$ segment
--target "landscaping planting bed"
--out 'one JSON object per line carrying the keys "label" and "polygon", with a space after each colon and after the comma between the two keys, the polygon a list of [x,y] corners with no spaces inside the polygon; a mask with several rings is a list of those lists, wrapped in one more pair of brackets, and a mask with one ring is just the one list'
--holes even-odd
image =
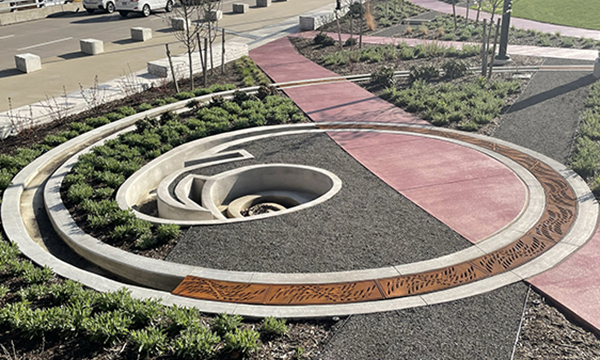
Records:
{"label": "landscaping planting bed", "polygon": [[[361,50],[346,49],[341,51],[334,45],[325,46],[320,34],[314,39],[292,38],[293,43],[301,54],[325,67],[342,75],[371,73],[371,82],[361,84],[368,90],[409,112],[413,112],[434,125],[487,134],[491,134],[498,124],[499,117],[516,101],[522,89],[527,83],[527,79],[519,78],[515,79],[511,73],[494,73],[489,81],[466,70],[470,67],[481,66],[480,46],[466,46],[459,50],[453,47],[445,47],[435,43],[411,47],[404,43],[396,45],[370,45]],[[515,56],[515,66],[530,65],[539,65],[544,61],[540,58]],[[395,80],[391,78],[393,71],[408,70],[412,76]],[[446,75],[440,76],[439,69],[445,71]]]}
{"label": "landscaping planting bed", "polygon": [[[424,22],[420,25],[400,25],[404,19],[411,17],[419,18],[421,14],[428,12],[428,10],[404,0],[404,11],[400,11],[400,0],[385,1],[385,0],[365,1],[364,9],[365,15],[363,25],[363,35],[370,35],[387,28],[393,26],[390,30],[385,31],[386,36],[427,39],[432,40],[459,41],[478,43],[482,42],[483,28],[482,24],[484,13],[479,18],[479,23],[471,19],[467,22],[465,18],[457,15],[457,25],[455,29],[453,16],[448,14],[439,14],[432,16],[434,20]],[[600,40],[588,38],[578,38],[563,36],[559,33],[544,33],[539,31],[519,29],[511,27],[509,34],[509,44],[585,49],[600,49]],[[340,19],[340,26],[342,33],[352,33],[358,35],[360,27],[360,6],[354,6],[345,16]],[[322,31],[335,32],[339,31],[335,21],[321,27]],[[475,14],[477,10],[472,8],[471,13]],[[494,25],[499,15],[493,18]],[[488,25],[491,19],[487,18]]]}
{"label": "landscaping planting bed", "polygon": [[[144,303],[130,299],[122,292],[99,294],[57,277],[47,269],[40,269],[19,255],[18,251],[0,238],[0,354],[7,359],[135,359],[147,357],[157,359],[201,358],[199,349],[207,349],[213,354],[205,356],[214,359],[232,358],[242,349],[240,340],[246,339],[246,348],[252,348],[255,339],[260,338],[259,349],[249,355],[249,359],[319,359],[321,351],[326,350],[328,354],[340,354],[340,348],[331,339],[345,326],[353,325],[351,343],[360,347],[368,338],[360,335],[369,330],[366,323],[346,323],[345,320],[289,322],[286,336],[267,335],[265,330],[257,332],[251,331],[262,328],[263,321],[245,321],[236,326],[245,333],[233,331],[216,343],[212,334],[228,323],[238,323],[236,319],[222,316],[218,318],[183,310],[169,310],[153,302]],[[599,356],[597,350],[600,346],[596,337],[573,325],[543,301],[536,303],[536,298],[531,296],[516,359],[558,359],[562,358],[593,359]],[[3,156],[0,184],[4,190],[14,172],[63,139],[49,138],[46,144],[37,148],[16,150],[43,141],[48,132],[34,140],[26,138],[2,142],[2,154],[16,154],[15,158]],[[406,319],[423,320],[423,326],[427,328],[428,322],[445,323],[432,310],[425,308],[424,317],[412,316],[418,309],[406,310],[410,317],[398,317],[408,329],[400,334],[409,346],[413,336],[420,336],[421,342],[428,337],[410,330],[417,323]],[[476,318],[475,324],[488,315],[490,302],[483,300],[481,316]],[[348,352],[341,339],[342,353],[347,355],[345,359],[363,356],[360,352]],[[480,354],[481,341],[469,341],[474,349],[466,355]],[[63,131],[77,131],[68,125],[58,129],[50,127],[51,135]],[[133,101],[118,104],[111,112],[127,104],[135,110],[140,104]],[[438,305],[436,310],[456,309],[456,303]],[[476,336],[494,336],[495,327],[491,326],[489,332],[478,332]],[[408,356],[417,357],[425,354],[415,346]],[[272,329],[281,328],[272,320],[266,320]],[[448,344],[457,333],[452,332],[447,334]],[[423,351],[431,351],[430,343],[426,343]],[[373,326],[382,327],[384,323],[376,320]],[[152,354],[159,349],[163,349],[163,355]],[[363,317],[377,320],[376,315]],[[436,358],[434,354],[428,353],[428,358]],[[375,338],[376,344],[382,344],[379,338]],[[400,355],[391,353],[391,359]],[[131,112],[126,107],[122,112]]]}

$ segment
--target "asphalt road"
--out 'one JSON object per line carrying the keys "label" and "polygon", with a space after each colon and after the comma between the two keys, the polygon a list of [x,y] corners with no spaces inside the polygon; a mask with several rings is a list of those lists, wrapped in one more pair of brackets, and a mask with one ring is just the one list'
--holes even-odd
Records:
{"label": "asphalt road", "polygon": [[[148,61],[166,58],[164,43],[172,43],[171,50],[175,54],[184,52],[184,47],[172,34],[165,12],[158,12],[147,18],[132,13],[126,18],[121,18],[118,13],[110,14],[103,13],[87,14],[83,9],[74,14],[0,27],[0,111],[8,110],[8,98],[11,98],[13,108],[37,102],[48,96],[60,96],[63,92],[63,86],[67,93],[79,90],[80,83],[83,87],[90,87],[97,76],[100,83],[112,80],[129,72],[134,72],[145,68]],[[294,0],[275,2],[268,8],[258,8],[254,6],[256,0],[224,0],[223,5],[224,18],[217,24],[228,31],[227,38],[246,43],[256,40],[256,36],[244,35],[254,31],[268,30],[269,26],[330,4],[332,0]],[[14,54],[32,53],[41,57],[43,70],[24,75],[15,69]],[[98,39],[104,41],[105,54],[93,56],[84,55],[80,51],[79,40],[86,38]],[[130,40],[130,27],[141,27],[153,28],[153,39],[145,42],[134,42]],[[234,2],[245,2],[251,6],[247,14],[233,14],[231,9]]]}

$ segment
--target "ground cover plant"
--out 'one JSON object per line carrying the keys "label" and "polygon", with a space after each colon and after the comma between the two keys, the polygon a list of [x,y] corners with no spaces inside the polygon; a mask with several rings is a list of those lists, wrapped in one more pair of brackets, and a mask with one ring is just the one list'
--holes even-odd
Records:
{"label": "ground cover plant", "polygon": [[580,124],[578,130],[578,136],[575,141],[573,153],[569,161],[572,169],[585,179],[586,179],[596,197],[600,197],[600,97],[600,81],[592,85],[585,103],[585,108],[580,115]]}
{"label": "ground cover plant", "polygon": [[[238,316],[222,314],[212,319],[193,308],[163,306],[158,300],[140,300],[132,298],[126,289],[105,293],[98,293],[70,280],[65,281],[55,276],[50,269],[37,267],[21,256],[17,248],[0,238],[0,277],[3,283],[0,295],[0,343],[5,351],[2,356],[17,359],[19,355],[40,348],[34,344],[44,344],[35,358],[40,358],[47,352],[57,358],[98,359],[107,353],[111,358],[126,359],[200,359],[233,358],[275,358],[286,357],[293,358],[300,352],[306,352],[307,358],[314,358],[330,332],[333,322],[294,322],[287,325],[284,319],[266,318],[260,323],[245,320]],[[291,345],[289,339],[305,346]],[[13,342],[12,346],[7,343],[8,338]]]}
{"label": "ground cover plant", "polygon": [[[448,14],[440,14],[430,21],[424,22],[420,25],[397,26],[394,31],[385,35],[390,36],[427,39],[433,40],[458,41],[481,43],[483,30],[483,14],[476,23],[472,18],[467,22],[464,17],[457,16],[456,28],[453,16]],[[364,12],[370,12],[373,16],[369,18],[365,17],[363,23],[364,34],[372,34],[393,25],[401,24],[402,19],[415,16],[429,11],[404,0],[404,10],[400,11],[399,1],[389,1],[388,6],[384,0],[373,0],[364,2]],[[556,47],[586,49],[595,49],[600,48],[600,41],[590,38],[579,38],[563,36],[559,33],[545,33],[533,30],[518,29],[513,26],[509,32],[509,43],[517,45],[547,46]],[[542,0],[535,0],[535,5],[528,1],[520,1],[515,4],[515,11],[521,7],[524,14],[532,16],[536,14],[546,19],[553,19],[563,18],[563,14],[568,14],[565,21],[571,22],[576,19],[585,24],[587,28],[598,29],[597,21],[589,21],[594,18],[594,12],[589,10],[587,5],[577,4],[573,6],[564,2],[558,7],[547,4]],[[360,7],[354,6],[340,21],[342,33],[348,33],[357,34],[360,22]],[[324,31],[337,32],[337,24],[333,22],[320,28]],[[569,8],[563,13],[557,9]],[[546,10],[539,13],[538,9]],[[547,21],[553,23],[560,23],[552,21]],[[355,24],[352,28],[349,24]],[[594,7],[600,6],[595,3]]]}
{"label": "ground cover plant", "polygon": [[[362,22],[363,33],[367,34],[372,32],[379,27],[387,27],[399,24],[405,19],[427,12],[429,10],[404,0],[372,0],[364,2],[363,11],[366,21]],[[342,1],[345,5],[349,5],[348,13],[345,16],[341,17],[339,22],[342,33],[353,34],[359,34],[361,25],[361,9],[358,2]],[[337,25],[335,21],[325,25],[321,29],[324,31],[337,32]]]}
{"label": "ground cover plant", "polygon": [[476,131],[489,124],[500,115],[506,106],[505,100],[507,96],[519,93],[521,88],[521,83],[515,80],[509,81],[500,80],[488,81],[480,76],[459,83],[444,82],[434,85],[429,82],[435,75],[431,70],[415,68],[411,75],[412,83],[406,88],[390,87],[383,92],[382,97],[392,103],[410,112],[415,113],[425,120],[430,121],[433,125],[454,127],[466,131]]}
{"label": "ground cover plant", "polygon": [[[453,17],[450,15],[442,15],[430,22],[417,27],[406,27],[403,33],[399,33],[397,36],[412,38],[418,38],[434,40],[455,41],[459,41],[481,43],[482,39],[483,27],[481,22],[477,23],[470,19],[468,23],[464,17],[457,17],[457,27],[455,31]],[[522,45],[586,49],[599,48],[600,42],[590,38],[578,38],[563,36],[559,33],[544,33],[539,31],[533,30],[518,29],[512,26],[509,32],[509,44]]]}
{"label": "ground cover plant", "polygon": [[151,160],[184,143],[204,137],[232,130],[265,125],[272,125],[305,121],[304,115],[289,98],[274,93],[271,89],[263,87],[256,96],[236,92],[230,102],[218,96],[205,105],[192,101],[187,105],[192,109],[179,115],[168,111],[157,119],[143,119],[136,124],[136,131],[124,134],[115,139],[107,141],[104,145],[93,148],[92,152],[82,155],[71,171],[65,178],[62,187],[63,200],[80,226],[91,235],[107,243],[128,250],[144,251],[168,244],[179,236],[179,227],[175,225],[164,225],[152,226],[149,222],[136,218],[131,211],[120,210],[114,199],[117,189],[126,179]]}

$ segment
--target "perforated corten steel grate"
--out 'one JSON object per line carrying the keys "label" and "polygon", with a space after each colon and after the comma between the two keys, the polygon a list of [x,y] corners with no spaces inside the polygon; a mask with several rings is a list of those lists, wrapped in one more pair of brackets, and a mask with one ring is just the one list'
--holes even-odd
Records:
{"label": "perforated corten steel grate", "polygon": [[542,217],[533,227],[514,243],[483,256],[463,263],[421,273],[382,279],[375,279],[366,281],[328,284],[258,284],[218,281],[190,276],[186,277],[173,292],[173,294],[200,299],[252,304],[279,305],[301,305],[350,303],[395,298],[426,293],[446,289],[480,280],[515,268],[528,262],[553,246],[565,235],[574,223],[577,212],[577,200],[572,189],[566,180],[552,168],[529,155],[508,147],[466,135],[442,131],[430,128],[360,124],[345,124],[341,125],[317,125],[320,130],[383,130],[400,131],[432,135],[457,140],[491,150],[512,159],[532,173],[542,185],[546,198],[546,206]]}

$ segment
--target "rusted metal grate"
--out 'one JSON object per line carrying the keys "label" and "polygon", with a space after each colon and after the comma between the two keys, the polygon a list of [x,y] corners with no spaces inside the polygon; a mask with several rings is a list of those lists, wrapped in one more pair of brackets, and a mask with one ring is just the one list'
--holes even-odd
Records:
{"label": "rusted metal grate", "polygon": [[317,125],[320,130],[356,130],[360,129],[400,131],[432,135],[454,139],[486,148],[510,158],[531,172],[538,180],[544,189],[546,197],[546,208],[540,220],[518,240],[508,246],[467,262],[421,273],[390,278],[355,282],[328,284],[255,284],[218,281],[190,276],[186,277],[172,294],[200,299],[252,304],[279,305],[305,305],[350,303],[402,297],[442,290],[469,283],[513,269],[535,258],[555,245],[568,231],[574,223],[577,212],[577,200],[572,189],[566,180],[549,166],[530,156],[515,149],[463,134],[447,132],[429,128],[360,124],[344,124],[340,125]]}

